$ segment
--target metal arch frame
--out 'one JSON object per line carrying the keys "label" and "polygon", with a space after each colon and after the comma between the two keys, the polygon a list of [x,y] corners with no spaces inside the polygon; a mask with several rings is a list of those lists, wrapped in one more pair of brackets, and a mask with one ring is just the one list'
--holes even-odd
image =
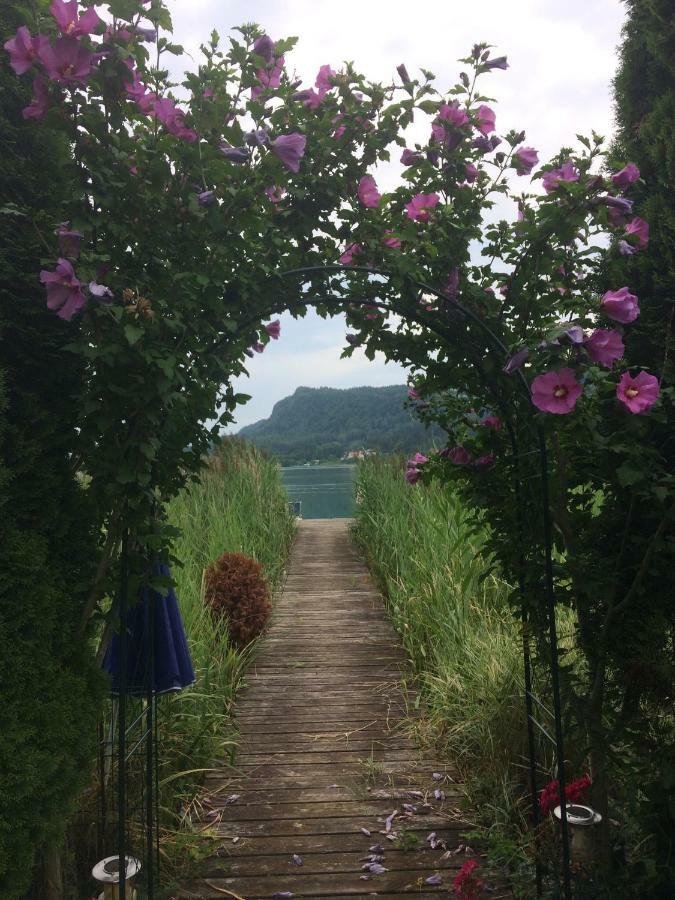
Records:
{"label": "metal arch frame", "polygon": [[[563,897],[571,900],[570,843],[565,799],[566,791],[564,742],[558,659],[559,655],[555,617],[555,593],[552,558],[552,528],[549,497],[549,473],[547,439],[542,425],[535,420],[534,427],[537,438],[543,526],[544,578],[550,649],[550,663],[555,725],[555,746],[561,810],[560,823],[563,871]],[[118,859],[123,860],[126,855],[126,707],[125,698],[126,656],[125,623],[128,604],[129,559],[128,554],[128,531],[124,529],[122,539],[118,611],[120,622],[119,664],[120,668],[118,739]],[[533,704],[530,637],[527,625],[525,558],[521,553],[519,564],[518,587],[521,598],[521,610],[525,695],[533,824],[536,830],[540,821],[536,776],[536,759]],[[399,310],[390,304],[374,301],[346,300],[340,297],[312,297],[294,305],[286,299],[271,304],[267,314],[323,302],[335,301],[375,306],[400,315],[437,335],[446,343],[449,337],[447,330],[427,316]],[[407,278],[410,286],[439,300],[478,328],[505,363],[510,355],[508,348],[482,319],[456,299],[417,279]],[[324,277],[340,273],[359,273],[391,279],[394,275],[387,270],[368,266],[347,266],[339,264],[296,268],[274,273],[269,279],[269,284],[316,276]],[[156,775],[157,744],[153,739],[157,722],[152,720],[152,707],[148,706],[147,725],[150,742],[147,748],[146,775],[149,803],[147,811],[148,853],[151,871],[153,818],[153,779]],[[515,433],[505,417],[514,461],[513,490],[516,506],[518,536],[522,547],[524,534],[524,511],[518,442]],[[530,397],[529,383],[521,371],[513,373],[525,399]],[[262,317],[259,313],[253,318],[239,322],[238,332],[255,327]],[[542,876],[540,863],[537,857],[536,870],[537,897],[542,895]],[[124,864],[120,868],[120,896],[126,897],[126,872]],[[233,338],[229,335],[215,342],[212,352]],[[154,883],[150,873],[148,899],[154,899]],[[151,689],[147,701],[152,704]]]}

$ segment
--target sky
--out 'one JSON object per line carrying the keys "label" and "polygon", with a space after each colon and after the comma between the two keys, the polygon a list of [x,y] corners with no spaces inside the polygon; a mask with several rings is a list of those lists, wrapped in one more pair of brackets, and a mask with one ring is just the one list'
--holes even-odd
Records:
{"label": "sky", "polygon": [[[328,63],[336,70],[347,59],[372,80],[391,83],[397,65],[404,62],[411,74],[420,66],[436,74],[440,91],[454,84],[461,67],[456,59],[468,55],[474,42],[495,44],[494,55],[507,55],[510,69],[485,75],[484,90],[497,100],[497,131],[526,130],[526,145],[536,147],[543,162],[562,146],[573,146],[576,133],[587,134],[592,130],[609,137],[613,126],[611,87],[624,13],[622,0],[471,0],[329,0],[169,0],[174,22],[174,38],[198,61],[200,45],[215,27],[224,39],[232,26],[255,20],[274,40],[293,34],[300,39],[294,51],[286,57],[287,69],[302,77],[305,86],[311,86],[321,65]],[[287,313],[282,318],[281,340],[269,344],[264,353],[249,362],[250,377],[237,379],[236,390],[252,395],[251,401],[237,412],[237,428],[269,416],[275,403],[301,386],[342,387],[404,383],[405,370],[378,357],[372,363],[360,352],[349,360],[340,360],[346,328],[342,316],[323,321],[312,312],[303,320],[294,321]],[[394,186],[398,170],[395,165],[377,176],[384,191]]]}

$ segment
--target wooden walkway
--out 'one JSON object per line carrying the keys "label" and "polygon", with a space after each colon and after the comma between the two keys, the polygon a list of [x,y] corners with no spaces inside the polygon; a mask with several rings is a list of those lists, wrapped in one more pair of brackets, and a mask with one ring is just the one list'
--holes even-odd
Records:
{"label": "wooden walkway", "polygon": [[203,800],[204,822],[210,822],[221,840],[218,853],[203,863],[199,878],[183,886],[176,898],[300,898],[431,897],[452,890],[452,879],[466,858],[460,840],[459,789],[446,767],[420,753],[404,726],[415,697],[402,691],[401,678],[407,662],[385,613],[383,602],[349,539],[349,520],[302,520],[291,557],[285,589],[276,604],[272,622],[238,699],[236,717],[242,740],[234,769],[226,765],[209,779]]}

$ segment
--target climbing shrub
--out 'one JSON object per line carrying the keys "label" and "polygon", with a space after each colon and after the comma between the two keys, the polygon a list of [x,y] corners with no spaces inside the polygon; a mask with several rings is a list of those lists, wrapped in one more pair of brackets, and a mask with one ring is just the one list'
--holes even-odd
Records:
{"label": "climbing shrub", "polygon": [[259,563],[241,553],[224,553],[205,570],[205,600],[215,618],[226,618],[230,640],[237,648],[243,648],[262,633],[269,618],[271,611],[268,586]]}

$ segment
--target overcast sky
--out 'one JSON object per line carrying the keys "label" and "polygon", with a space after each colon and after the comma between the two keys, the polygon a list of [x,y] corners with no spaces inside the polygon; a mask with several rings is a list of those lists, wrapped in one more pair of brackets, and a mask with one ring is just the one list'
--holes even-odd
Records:
{"label": "overcast sky", "polygon": [[[495,55],[508,55],[509,69],[484,76],[483,91],[497,98],[497,130],[525,129],[527,145],[538,148],[542,162],[562,145],[573,145],[575,133],[611,134],[613,121],[611,89],[624,10],[621,0],[471,0],[330,0],[169,0],[174,22],[174,37],[197,60],[199,46],[215,27],[223,38],[232,26],[257,21],[274,40],[291,35],[300,37],[294,52],[286,56],[287,67],[311,86],[321,65],[328,63],[336,70],[347,59],[372,80],[387,82],[394,78],[396,65],[404,62],[411,74],[419,65],[436,73],[439,91],[453,85],[461,68],[456,59],[467,55],[475,41],[495,44]],[[346,328],[342,319],[323,320],[311,314],[296,323],[288,314],[282,317],[282,337],[249,363],[250,378],[240,379],[236,388],[254,397],[238,414],[238,426],[268,417],[275,403],[302,385],[341,387],[402,383],[406,374],[397,366],[355,355],[351,360],[339,360]],[[386,190],[392,187],[397,175],[395,167],[378,178]]]}

